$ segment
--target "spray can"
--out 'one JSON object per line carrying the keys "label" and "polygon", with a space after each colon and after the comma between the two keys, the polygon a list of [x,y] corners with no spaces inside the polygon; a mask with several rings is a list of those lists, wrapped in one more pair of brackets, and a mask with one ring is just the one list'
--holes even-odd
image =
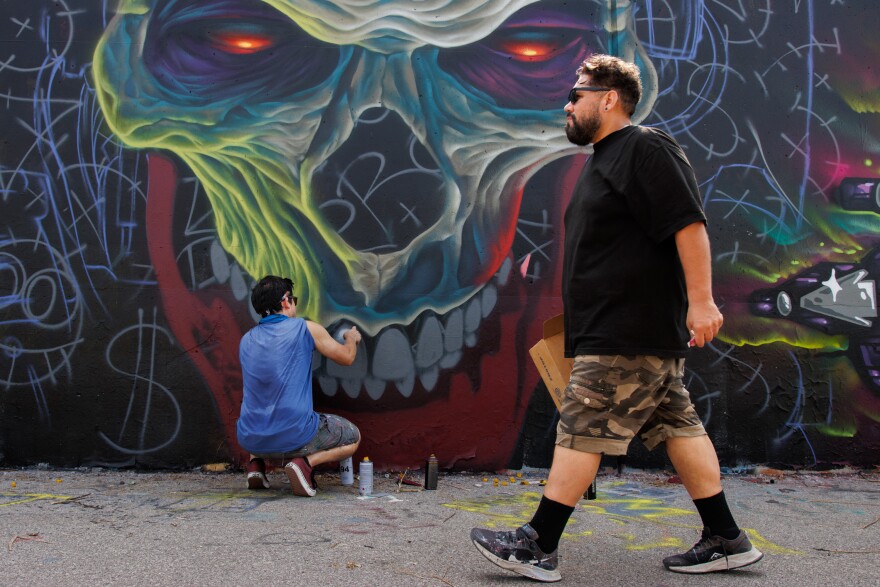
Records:
{"label": "spray can", "polygon": [[425,473],[424,488],[427,490],[437,490],[438,476],[439,465],[437,457],[432,453],[426,462]]}
{"label": "spray can", "polygon": [[339,462],[340,477],[341,485],[350,486],[354,484],[353,463],[352,457],[345,458]]}
{"label": "spray can", "polygon": [[359,494],[363,496],[372,494],[373,488],[373,464],[368,457],[366,457],[359,463]]}
{"label": "spray can", "polygon": [[597,492],[596,481],[595,476],[591,484],[588,488],[584,496],[587,500],[593,500],[597,499]]}

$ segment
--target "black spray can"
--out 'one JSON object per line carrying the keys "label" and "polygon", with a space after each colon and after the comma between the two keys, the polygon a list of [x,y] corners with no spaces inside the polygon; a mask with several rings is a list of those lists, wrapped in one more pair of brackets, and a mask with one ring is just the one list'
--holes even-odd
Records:
{"label": "black spray can", "polygon": [[597,499],[597,494],[596,479],[594,478],[591,484],[588,488],[584,496],[587,500],[593,500]]}
{"label": "black spray can", "polygon": [[439,465],[437,457],[432,453],[426,462],[424,488],[427,490],[437,490]]}

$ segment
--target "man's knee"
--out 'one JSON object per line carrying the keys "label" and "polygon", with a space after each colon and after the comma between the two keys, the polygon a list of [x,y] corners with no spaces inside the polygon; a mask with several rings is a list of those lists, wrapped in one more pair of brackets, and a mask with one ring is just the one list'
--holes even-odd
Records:
{"label": "man's knee", "polygon": [[347,429],[343,436],[344,445],[343,443],[338,447],[346,449],[352,454],[356,451],[360,444],[362,437],[360,430],[356,425],[345,419],[345,424]]}

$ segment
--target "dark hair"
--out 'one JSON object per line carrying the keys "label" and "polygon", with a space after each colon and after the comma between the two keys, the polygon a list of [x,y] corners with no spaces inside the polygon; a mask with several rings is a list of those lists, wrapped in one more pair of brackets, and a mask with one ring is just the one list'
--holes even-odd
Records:
{"label": "dark hair", "polygon": [[264,317],[281,310],[281,300],[284,295],[289,292],[292,294],[294,285],[291,279],[268,275],[261,279],[254,287],[251,294],[251,300],[252,306],[257,314]]}
{"label": "dark hair", "polygon": [[578,76],[586,75],[590,77],[590,81],[592,85],[605,87],[613,89],[617,92],[628,116],[632,116],[641,97],[642,89],[640,70],[637,65],[610,55],[600,54],[593,54],[584,61],[576,72]]}

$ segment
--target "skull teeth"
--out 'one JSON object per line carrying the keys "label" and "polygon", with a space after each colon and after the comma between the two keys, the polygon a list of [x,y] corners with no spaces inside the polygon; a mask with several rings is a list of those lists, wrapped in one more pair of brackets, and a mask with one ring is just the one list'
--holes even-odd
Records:
{"label": "skull teeth", "polygon": [[[457,367],[463,356],[463,350],[477,345],[480,324],[494,309],[498,300],[498,283],[507,283],[512,267],[512,260],[507,258],[493,280],[462,306],[454,309],[443,316],[429,315],[418,321],[418,328],[412,333],[399,326],[385,329],[374,339],[372,347],[363,343],[352,366],[341,366],[317,354],[315,360],[318,385],[322,393],[329,397],[335,396],[341,388],[348,397],[356,399],[363,390],[371,400],[380,400],[391,386],[406,399],[412,395],[417,379],[425,391],[429,393],[435,389],[442,371]],[[335,328],[338,338],[351,325],[343,322]]]}

